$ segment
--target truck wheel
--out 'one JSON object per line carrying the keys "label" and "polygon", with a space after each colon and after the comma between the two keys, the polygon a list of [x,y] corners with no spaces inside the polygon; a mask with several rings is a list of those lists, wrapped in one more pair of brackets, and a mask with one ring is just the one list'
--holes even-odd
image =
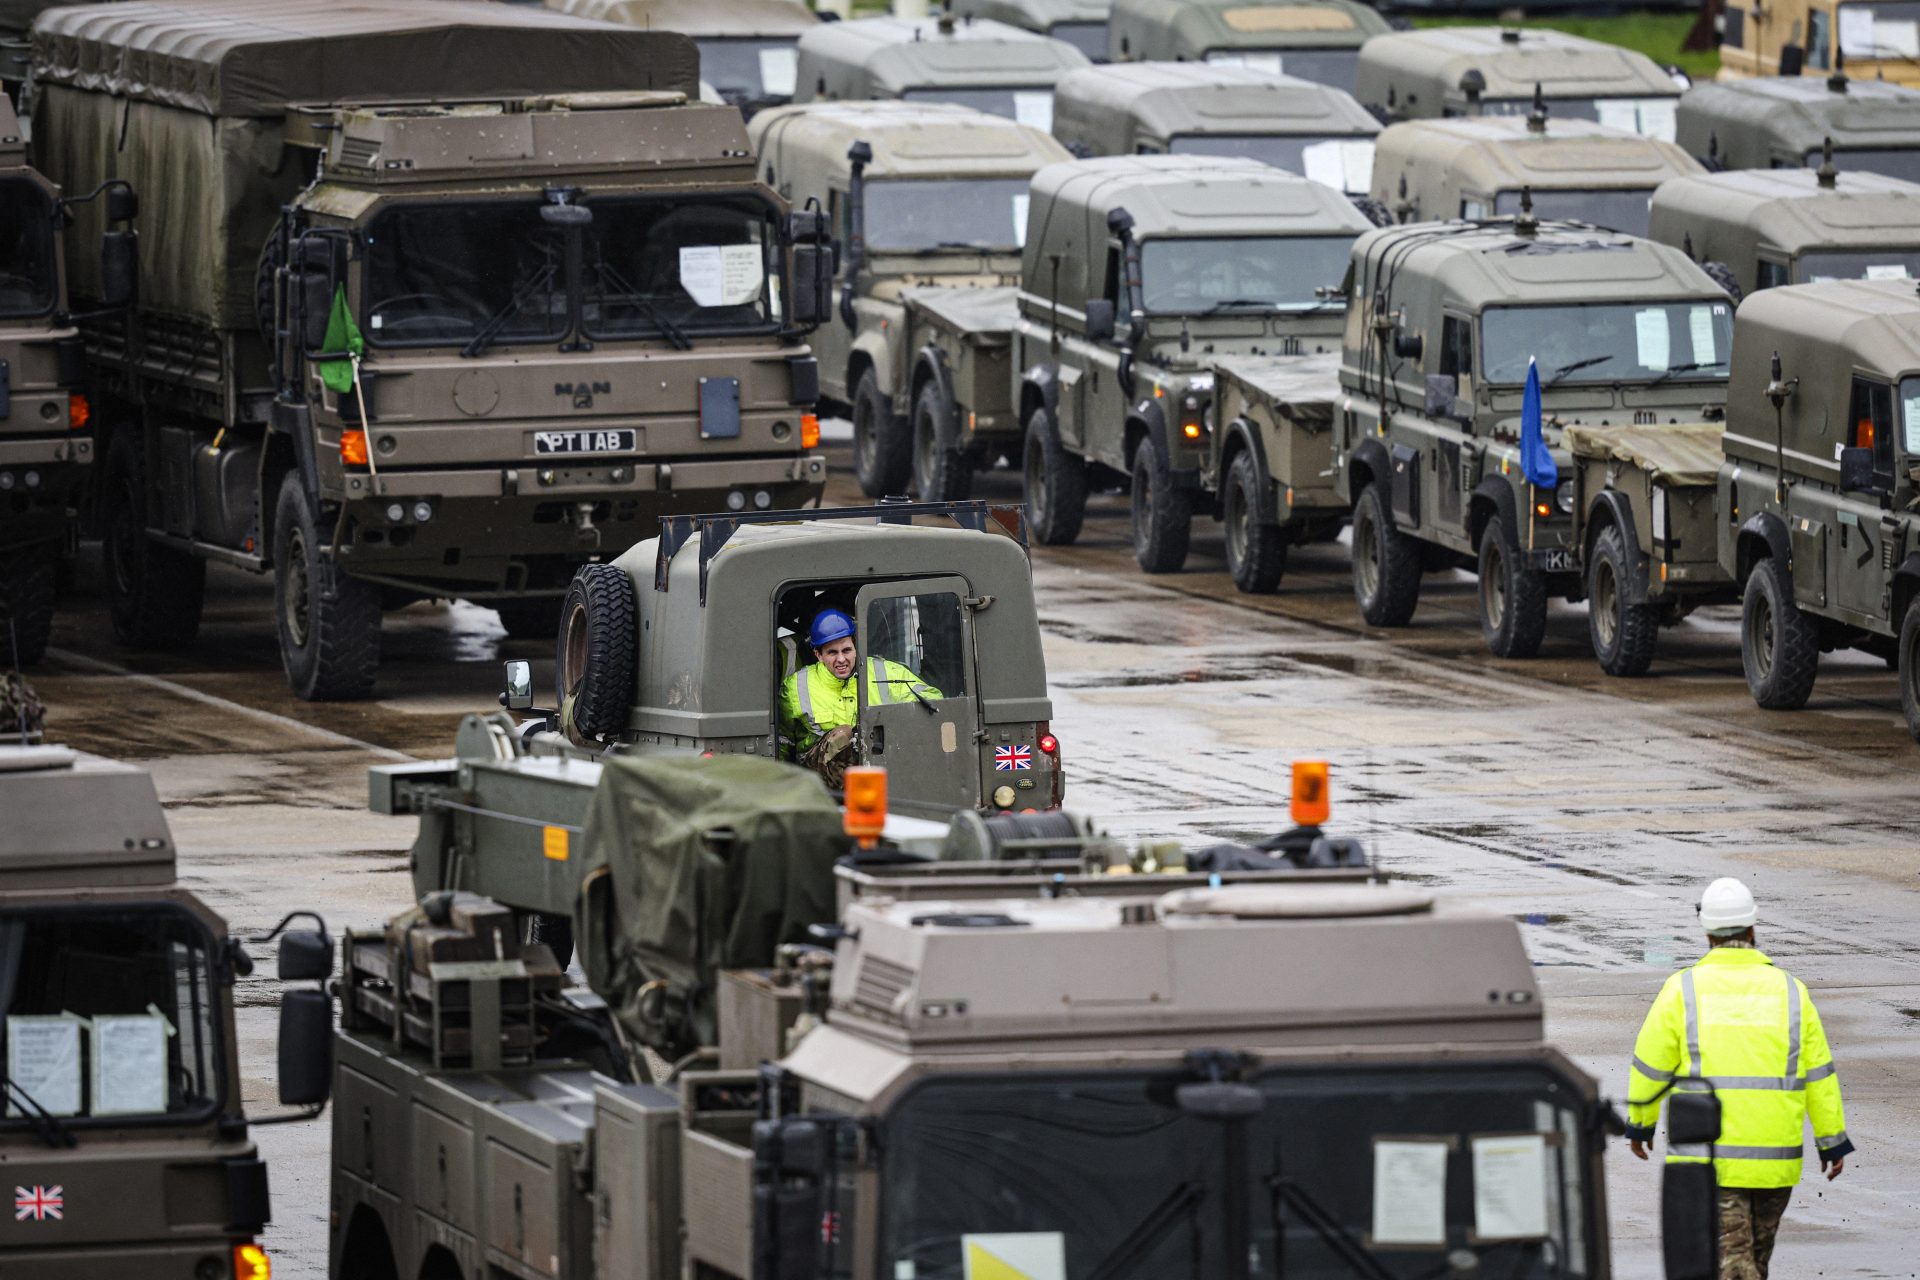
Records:
{"label": "truck wheel", "polygon": [[1791,710],[1805,706],[1816,680],[1819,649],[1818,630],[1790,598],[1774,561],[1770,558],[1757,562],[1749,576],[1742,597],[1742,659],[1747,681],[1756,704],[1764,709]]}
{"label": "truck wheel", "polygon": [[1165,455],[1148,438],[1137,447],[1131,475],[1131,529],[1136,558],[1141,568],[1147,573],[1168,573],[1180,571],[1186,560],[1190,544],[1193,502],[1191,492],[1175,488]]}
{"label": "truck wheel", "polygon": [[1898,666],[1902,708],[1910,735],[1920,743],[1920,597],[1916,597],[1908,606],[1901,628],[1898,645]]}
{"label": "truck wheel", "polygon": [[44,656],[49,643],[57,590],[59,547],[57,543],[43,543],[0,554],[0,671],[10,666],[30,666],[38,663]]}
{"label": "truck wheel", "polygon": [[381,649],[380,587],[352,577],[321,552],[330,534],[322,529],[297,473],[289,473],[282,481],[275,516],[275,623],[285,672],[296,695],[307,701],[353,700],[371,695]]}
{"label": "truck wheel", "polygon": [[1259,521],[1260,476],[1257,461],[1251,451],[1242,452],[1230,466],[1222,497],[1226,558],[1229,572],[1239,590],[1249,593],[1270,593],[1277,588],[1285,573],[1289,548],[1280,528]]}
{"label": "truck wheel", "polygon": [[1596,540],[1588,571],[1589,627],[1592,648],[1601,668],[1609,675],[1627,677],[1643,675],[1651,665],[1657,642],[1662,609],[1652,604],[1627,604],[1628,585],[1632,580],[1623,536],[1617,526],[1608,526]]}
{"label": "truck wheel", "polygon": [[624,570],[610,564],[586,564],[576,572],[563,603],[556,657],[556,672],[561,709],[571,712],[564,721],[570,737],[579,743],[596,742],[625,731],[633,692],[637,659],[637,606],[632,581]]}
{"label": "truck wheel", "polygon": [[560,624],[561,607],[559,601],[551,597],[542,596],[524,599],[496,601],[491,604],[510,639],[519,640],[550,640],[557,636]]}
{"label": "truck wheel", "polygon": [[1709,261],[1701,264],[1701,269],[1714,283],[1725,291],[1736,306],[1743,299],[1743,292],[1733,268],[1728,264],[1717,261]]}
{"label": "truck wheel", "polygon": [[902,493],[908,484],[911,462],[909,441],[892,411],[889,399],[879,391],[875,371],[868,367],[862,374],[855,391],[852,404],[856,477],[864,492],[872,498]]}
{"label": "truck wheel", "polygon": [[1025,511],[1035,539],[1044,545],[1070,545],[1078,537],[1084,518],[1088,482],[1086,461],[1067,452],[1056,436],[1044,407],[1036,408],[1027,421],[1023,453],[1023,482]]}
{"label": "truck wheel", "polygon": [[1478,560],[1478,598],[1482,632],[1490,651],[1498,657],[1520,659],[1536,656],[1544,637],[1547,603],[1546,575],[1523,565],[1518,547],[1509,543],[1502,524],[1491,522],[1482,534]]}
{"label": "truck wheel", "polygon": [[1417,606],[1421,587],[1421,558],[1418,543],[1392,526],[1378,486],[1370,483],[1361,493],[1354,510],[1352,567],[1355,596],[1364,619],[1370,625],[1384,627],[1403,626],[1410,620]]}
{"label": "truck wheel", "polygon": [[110,612],[115,634],[122,643],[142,649],[176,649],[193,642],[204,610],[205,562],[149,538],[144,472],[134,444],[121,442],[110,451],[106,477],[103,548],[107,571]]}
{"label": "truck wheel", "polygon": [[932,378],[925,382],[915,400],[912,422],[912,473],[917,496],[923,501],[945,501],[967,499],[972,489],[973,469],[965,453],[940,445],[943,439],[952,440],[956,434],[949,425],[955,408]]}

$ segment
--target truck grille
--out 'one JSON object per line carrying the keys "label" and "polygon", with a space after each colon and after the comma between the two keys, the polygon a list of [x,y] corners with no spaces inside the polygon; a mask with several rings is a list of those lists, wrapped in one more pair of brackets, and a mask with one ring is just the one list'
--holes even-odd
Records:
{"label": "truck grille", "polygon": [[891,1017],[898,1016],[897,1001],[908,989],[913,979],[913,971],[907,967],[875,957],[863,957],[852,1002],[875,1013]]}

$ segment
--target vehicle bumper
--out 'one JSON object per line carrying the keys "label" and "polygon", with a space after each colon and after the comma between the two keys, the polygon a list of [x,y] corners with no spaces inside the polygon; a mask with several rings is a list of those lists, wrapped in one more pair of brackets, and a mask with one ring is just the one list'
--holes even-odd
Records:
{"label": "vehicle bumper", "polygon": [[242,1241],[217,1238],[196,1242],[171,1242],[159,1244],[0,1251],[0,1276],[32,1277],[36,1280],[99,1280],[103,1277],[137,1277],[141,1280],[198,1280],[209,1275],[228,1278],[233,1272],[232,1249]]}
{"label": "vehicle bumper", "polygon": [[0,546],[16,546],[57,539],[65,535],[84,492],[93,456],[93,442],[88,437],[11,437],[0,434]]}

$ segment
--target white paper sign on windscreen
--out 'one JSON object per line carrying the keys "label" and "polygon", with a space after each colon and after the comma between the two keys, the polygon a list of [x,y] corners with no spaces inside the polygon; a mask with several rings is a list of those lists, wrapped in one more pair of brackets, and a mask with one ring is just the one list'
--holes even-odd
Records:
{"label": "white paper sign on windscreen", "polygon": [[1671,336],[1666,311],[1660,307],[1650,307],[1635,313],[1636,358],[1641,367],[1651,370],[1664,370],[1670,367]]}
{"label": "white paper sign on windscreen", "polygon": [[740,305],[751,301],[758,296],[765,277],[760,246],[752,244],[731,245],[685,246],[679,250],[679,271],[681,287],[702,307]]}
{"label": "white paper sign on windscreen", "polygon": [[775,47],[758,50],[758,58],[762,90],[765,95],[791,97],[796,90],[797,78],[797,49],[793,47]]}
{"label": "white paper sign on windscreen", "polygon": [[1474,1138],[1471,1143],[1474,1186],[1475,1233],[1483,1239],[1539,1238],[1548,1233],[1544,1134],[1530,1134]]}
{"label": "white paper sign on windscreen", "polygon": [[162,1113],[167,1109],[168,1077],[166,1042],[169,1029],[165,1018],[153,1015],[100,1016],[93,1019],[93,1115]]}
{"label": "white paper sign on windscreen", "polygon": [[[12,1084],[46,1112],[58,1116],[74,1116],[82,1111],[82,1046],[85,1023],[77,1018],[61,1015],[16,1015],[6,1018],[7,1052],[7,1075]],[[25,1115],[25,1109],[9,1096],[7,1115]]]}
{"label": "white paper sign on windscreen", "polygon": [[1051,91],[1014,91],[1013,96],[1014,116],[1017,122],[1043,132],[1051,132],[1053,119],[1053,96]]}
{"label": "white paper sign on windscreen", "polygon": [[1445,1197],[1448,1144],[1443,1142],[1378,1140],[1374,1145],[1372,1240],[1375,1244],[1443,1246],[1446,1242]]}
{"label": "white paper sign on windscreen", "polygon": [[1846,4],[1839,7],[1838,25],[1841,52],[1848,57],[1872,57],[1876,47],[1875,14],[1869,6],[1861,4]]}
{"label": "white paper sign on windscreen", "polygon": [[1011,201],[1012,209],[1014,244],[1023,248],[1026,241],[1030,203],[1030,195],[1026,193],[1015,193]]}

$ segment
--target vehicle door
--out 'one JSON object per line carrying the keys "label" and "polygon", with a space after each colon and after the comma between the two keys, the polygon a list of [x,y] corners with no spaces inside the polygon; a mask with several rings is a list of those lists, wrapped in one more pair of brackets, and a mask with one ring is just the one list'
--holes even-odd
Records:
{"label": "vehicle door", "polygon": [[1075,360],[1084,366],[1082,434],[1084,456],[1123,470],[1126,465],[1124,427],[1129,401],[1119,382],[1120,355],[1129,331],[1131,306],[1123,280],[1122,251],[1117,240],[1109,240],[1105,253],[1101,295],[1114,304],[1114,333],[1104,340],[1083,339]]}
{"label": "vehicle door", "polygon": [[806,339],[818,363],[822,394],[829,398],[849,404],[853,389],[847,382],[847,370],[854,336],[840,316],[840,298],[844,288],[845,264],[848,242],[847,199],[843,191],[830,190],[828,196],[835,260],[842,268],[835,276],[828,314]]}
{"label": "vehicle door", "polygon": [[1832,606],[1852,621],[1884,622],[1883,588],[1886,581],[1881,542],[1893,531],[1882,527],[1884,497],[1893,491],[1895,443],[1892,386],[1887,382],[1854,374],[1849,399],[1849,444],[1874,450],[1873,480],[1869,489],[1837,493],[1827,544],[1828,583]]}
{"label": "vehicle door", "polygon": [[869,585],[859,592],[856,607],[860,661],[859,724],[864,762],[888,769],[890,806],[935,811],[979,807],[982,789],[973,629],[967,582],[958,576]]}
{"label": "vehicle door", "polygon": [[1472,320],[1461,313],[1443,314],[1438,355],[1439,381],[1430,384],[1425,408],[1435,424],[1433,451],[1426,473],[1430,480],[1430,500],[1425,515],[1432,527],[1464,535],[1467,497],[1479,479],[1478,450],[1471,447],[1477,388],[1474,379]]}

